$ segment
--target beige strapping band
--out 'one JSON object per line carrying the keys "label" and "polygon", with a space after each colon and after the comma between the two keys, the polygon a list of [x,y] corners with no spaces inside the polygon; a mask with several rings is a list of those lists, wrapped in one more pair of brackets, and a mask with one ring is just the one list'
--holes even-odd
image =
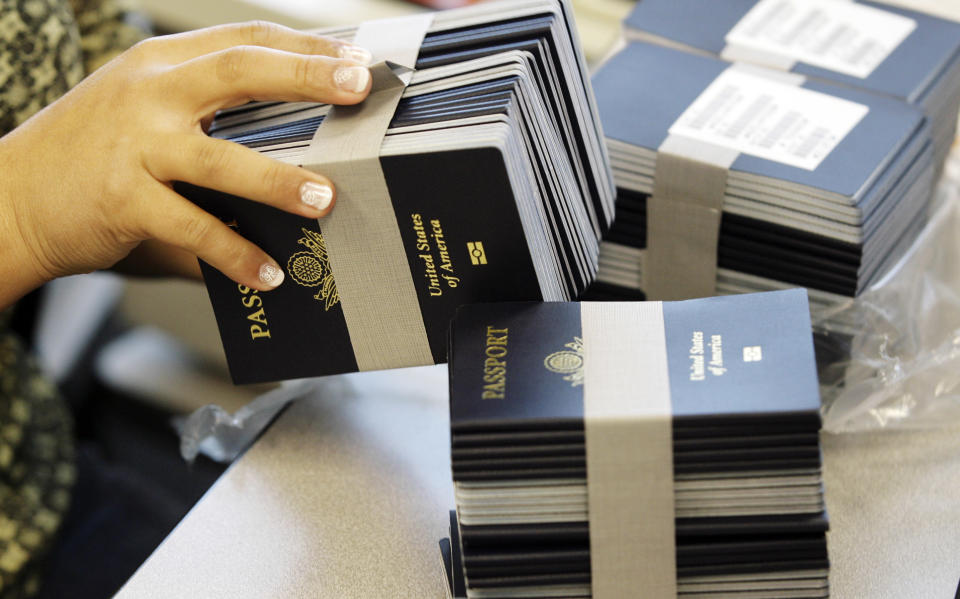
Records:
{"label": "beige strapping band", "polygon": [[729,169],[739,152],[729,149],[670,134],[658,150],[653,193],[647,204],[647,254],[644,272],[644,290],[650,300],[678,300],[715,295],[718,241],[721,216]]}
{"label": "beige strapping band", "polygon": [[584,350],[584,414],[592,588],[593,599],[620,599],[626,597],[677,597],[671,405],[662,306],[661,302],[585,302],[581,304],[581,321]]}
{"label": "beige strapping band", "polygon": [[765,52],[749,47],[727,42],[719,55],[721,58],[730,62],[739,62],[751,64],[762,65],[774,69],[789,71],[796,65],[797,61],[792,57]]}
{"label": "beige strapping band", "polygon": [[379,157],[383,138],[406,86],[410,82],[421,44],[432,21],[432,14],[364,22],[360,25],[353,43],[371,51],[378,63],[371,67],[373,86],[369,97],[357,106],[333,106],[317,131],[306,154],[303,166],[330,178],[337,187],[337,203],[330,215],[320,222],[346,323],[359,370],[368,370],[433,363],[415,286]]}
{"label": "beige strapping band", "polygon": [[[644,292],[650,300],[679,300],[716,295],[717,254],[720,225],[728,174],[732,165],[739,155],[737,150],[678,135],[670,134],[658,149],[654,178],[653,193],[647,204],[647,250],[642,272]],[[727,68],[755,74],[790,85],[799,86],[806,80],[803,76],[754,65],[735,63]]]}

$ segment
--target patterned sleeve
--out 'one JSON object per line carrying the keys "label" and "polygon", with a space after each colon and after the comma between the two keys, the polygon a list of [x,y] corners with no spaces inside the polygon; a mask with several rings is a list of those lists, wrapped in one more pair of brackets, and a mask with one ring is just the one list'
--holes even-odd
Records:
{"label": "patterned sleeve", "polygon": [[80,34],[85,72],[90,73],[131,46],[150,35],[149,27],[145,18],[129,8],[125,0],[71,0],[76,22]]}

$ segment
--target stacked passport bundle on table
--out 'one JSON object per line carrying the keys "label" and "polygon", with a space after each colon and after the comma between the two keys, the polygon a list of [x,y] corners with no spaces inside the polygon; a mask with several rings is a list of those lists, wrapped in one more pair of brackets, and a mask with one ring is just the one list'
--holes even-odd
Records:
{"label": "stacked passport bundle on table", "polygon": [[703,53],[775,66],[795,73],[857,87],[900,99],[922,109],[931,121],[936,165],[941,165],[954,139],[960,102],[960,24],[904,8],[862,0],[839,2],[832,0],[642,0],[624,22],[627,39],[643,40]]}
{"label": "stacked passport bundle on table", "polygon": [[[827,524],[821,479],[819,397],[810,330],[809,310],[804,289],[661,303],[672,412],[672,429],[678,595],[693,598],[816,598],[828,596]],[[581,305],[576,303],[470,305],[459,310],[451,328],[450,385],[452,464],[457,512],[453,548],[454,564],[461,565],[468,598],[591,596],[591,555],[585,438],[583,369],[591,350],[582,344]],[[504,377],[489,377],[484,358],[486,347],[503,347]],[[636,402],[644,401],[645,388],[636,388]]]}
{"label": "stacked passport bundle on table", "polygon": [[[613,218],[614,189],[586,67],[577,42],[569,6],[561,0],[517,0],[437,13],[421,45],[414,73],[383,140],[380,157],[434,362],[446,361],[446,328],[456,308],[464,303],[511,300],[568,300],[578,297],[594,278],[598,265],[599,238]],[[205,266],[204,273],[233,378],[240,383],[356,371],[357,367],[323,236],[323,222],[308,221],[256,203],[185,185],[184,193],[276,258],[286,270],[287,283],[254,299],[221,274]],[[330,106],[304,103],[256,103],[219,113],[210,134],[249,146],[272,158],[300,165]],[[353,30],[323,32],[350,40]],[[250,335],[249,326],[258,326],[259,335]]]}
{"label": "stacked passport bundle on table", "polygon": [[836,301],[837,296],[854,296],[882,275],[923,227],[932,193],[934,165],[929,122],[917,108],[890,97],[782,72],[729,62],[642,42],[632,42],[605,63],[593,80],[618,192],[616,221],[601,246],[601,264],[595,296],[630,297],[643,287],[643,248],[647,247],[647,198],[653,193],[659,147],[670,138],[685,138],[739,153],[729,166],[723,200],[717,255],[717,292],[722,293],[769,290],[799,285],[811,288],[814,301]]}

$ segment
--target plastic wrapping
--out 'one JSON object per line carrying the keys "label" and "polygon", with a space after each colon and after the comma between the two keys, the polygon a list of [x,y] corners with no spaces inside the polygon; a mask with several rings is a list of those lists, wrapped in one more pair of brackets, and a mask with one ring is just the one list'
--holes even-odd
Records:
{"label": "plastic wrapping", "polygon": [[955,147],[947,163],[928,224],[911,247],[883,278],[855,299],[814,311],[813,316],[817,346],[825,430],[833,432],[871,430],[890,427],[931,427],[960,423],[960,242],[960,149]]}
{"label": "plastic wrapping", "polygon": [[206,405],[196,410],[188,417],[175,423],[180,435],[180,451],[184,459],[191,463],[200,452],[218,462],[230,462],[250,445],[259,434],[287,404],[316,391],[322,387],[320,379],[300,379],[285,382],[279,387],[261,395],[232,415],[218,405]]}

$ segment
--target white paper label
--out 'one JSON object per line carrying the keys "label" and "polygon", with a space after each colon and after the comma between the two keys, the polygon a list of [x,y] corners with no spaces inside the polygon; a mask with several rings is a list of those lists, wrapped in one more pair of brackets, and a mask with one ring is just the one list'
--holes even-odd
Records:
{"label": "white paper label", "polygon": [[733,52],[742,47],[753,54],[768,55],[774,60],[798,61],[865,79],[916,27],[916,22],[912,19],[875,8],[841,0],[760,0],[724,38]]}
{"label": "white paper label", "polygon": [[707,87],[670,128],[669,133],[716,145],[812,171],[860,121],[869,111],[867,106],[781,82],[735,68],[728,68]]}

